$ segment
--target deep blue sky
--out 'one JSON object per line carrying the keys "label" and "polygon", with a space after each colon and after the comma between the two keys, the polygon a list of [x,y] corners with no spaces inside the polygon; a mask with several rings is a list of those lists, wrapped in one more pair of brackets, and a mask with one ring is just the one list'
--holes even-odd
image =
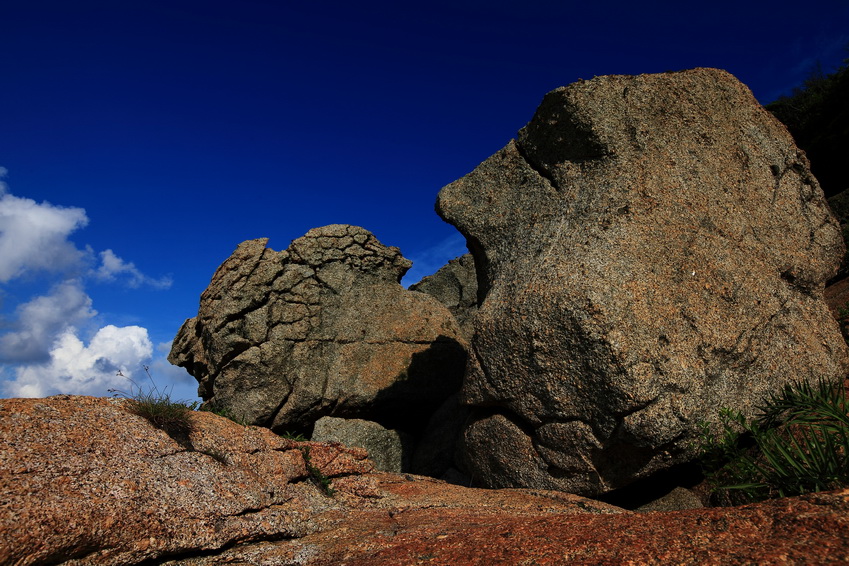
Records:
{"label": "deep blue sky", "polygon": [[849,55],[849,2],[842,0],[798,2],[556,2],[552,1],[292,2],[277,0],[147,0],[75,1],[3,0],[0,4],[0,166],[6,170],[0,206],[0,395],[45,395],[62,391],[106,395],[117,370],[141,380],[141,364],[148,364],[161,385],[174,384],[177,397],[193,397],[194,382],[169,369],[162,356],[184,319],[196,315],[198,299],[215,269],[243,239],[271,237],[270,247],[281,250],[312,227],[345,222],[369,228],[384,244],[397,246],[416,263],[405,283],[414,282],[464,251],[464,240],[432,211],[437,192],[499,149],[528,121],[547,90],[596,75],[650,73],[704,66],[725,68],[747,84],[763,104],[799,85],[818,62],[829,72]]}

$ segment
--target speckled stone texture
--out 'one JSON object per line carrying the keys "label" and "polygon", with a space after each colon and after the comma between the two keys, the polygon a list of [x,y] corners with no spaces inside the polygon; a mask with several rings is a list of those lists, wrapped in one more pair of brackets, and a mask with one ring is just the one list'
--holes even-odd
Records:
{"label": "speckled stone texture", "polygon": [[342,419],[334,417],[322,417],[315,424],[311,440],[317,442],[333,442],[364,449],[368,452],[368,457],[375,465],[377,471],[395,472],[399,473],[410,469],[408,462],[412,451],[413,439],[407,435],[398,431],[387,429],[374,422],[360,419]]}
{"label": "speckled stone texture", "polygon": [[473,320],[478,307],[477,284],[477,278],[473,258],[471,254],[464,255],[451,260],[434,274],[423,278],[420,282],[410,286],[410,290],[426,293],[435,297],[451,311],[463,331],[466,338],[470,340],[474,331]]}
{"label": "speckled stone texture", "polygon": [[398,282],[411,264],[397,248],[384,246],[366,229],[345,225],[331,225],[311,230],[280,253],[266,247],[267,238],[244,242],[218,269],[202,295],[198,315],[184,323],[174,342],[169,361],[186,368],[200,383],[199,392],[205,402],[249,423],[272,427],[276,431],[307,430],[322,416],[351,417],[373,420],[387,427],[407,429],[423,426],[429,416],[444,400],[460,388],[466,360],[466,343],[450,312],[433,297],[405,290]]}
{"label": "speckled stone texture", "polygon": [[692,443],[700,420],[716,421],[720,406],[746,412],[787,381],[843,377],[847,369],[847,348],[823,301],[823,284],[836,270],[844,249],[840,231],[804,156],[783,126],[759,105],[747,88],[728,73],[710,68],[654,75],[600,77],[561,88],[547,94],[530,123],[506,147],[438,194],[437,211],[464,234],[478,270],[479,296],[484,297],[476,318],[469,372],[463,390],[464,401],[478,408],[462,439],[466,472],[482,485],[538,487],[591,495],[607,492],[692,458]]}
{"label": "speckled stone texture", "polygon": [[[563,492],[518,489],[488,490],[461,487],[416,475],[375,473],[363,450],[328,444],[302,443],[284,439],[263,428],[243,426],[210,413],[192,413],[189,435],[175,439],[127,410],[126,401],[86,397],[60,396],[43,399],[0,399],[0,564],[124,565],[129,564],[340,566],[546,564],[823,564],[849,561],[849,490],[779,500],[741,507],[638,514]],[[310,463],[331,479],[335,493],[328,497],[309,477],[303,449],[309,448]]]}
{"label": "speckled stone texture", "polygon": [[312,483],[301,448],[308,446],[312,465],[330,477],[366,473],[374,469],[364,450],[287,440],[263,428],[245,427],[204,411],[190,414],[191,433],[179,441],[127,410],[127,401],[88,397],[60,396],[43,399],[0,399],[0,564],[57,564],[74,559],[79,564],[132,564],[158,557],[216,549],[245,540],[270,540],[303,536],[317,528],[313,515],[337,505]]}
{"label": "speckled stone texture", "polygon": [[[446,517],[485,517],[492,522],[502,515],[537,517],[622,511],[614,507],[571,495],[556,493],[467,489],[416,476],[371,473],[374,467],[363,449],[283,439],[265,428],[243,426],[208,412],[190,413],[188,434],[175,439],[129,411],[127,401],[89,397],[57,396],[44,399],[0,399],[0,564],[160,564],[172,559],[179,563],[314,564],[344,551],[349,544],[366,543],[366,536],[381,537],[406,522],[405,514],[427,517],[431,513],[436,526]],[[331,479],[335,493],[330,497],[314,482],[304,457],[308,448],[309,465]],[[299,542],[304,536],[326,533],[315,541]]]}

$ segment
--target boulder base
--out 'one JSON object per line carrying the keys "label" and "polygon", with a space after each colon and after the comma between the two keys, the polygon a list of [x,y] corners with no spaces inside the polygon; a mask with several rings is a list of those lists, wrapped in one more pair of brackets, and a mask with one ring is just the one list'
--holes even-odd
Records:
{"label": "boulder base", "polygon": [[[455,565],[652,563],[709,564],[846,562],[849,558],[849,491],[826,493],[742,507],[638,514],[566,493],[535,490],[484,490],[459,487],[428,478],[374,472],[363,451],[334,445],[295,442],[278,437],[266,429],[242,426],[210,413],[192,413],[190,433],[178,442],[113,400],[64,396],[45,399],[2,399],[0,408],[0,564],[156,564],[205,566],[233,564],[297,564],[301,566],[447,564]],[[328,497],[311,478],[303,455],[308,447],[310,464],[331,479],[335,493]]]}

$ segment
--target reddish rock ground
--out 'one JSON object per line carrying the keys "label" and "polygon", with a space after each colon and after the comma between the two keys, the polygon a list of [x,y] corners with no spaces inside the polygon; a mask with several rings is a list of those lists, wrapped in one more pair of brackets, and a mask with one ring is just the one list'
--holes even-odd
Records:
{"label": "reddish rock ground", "polygon": [[[528,490],[488,490],[465,488],[414,475],[374,473],[362,450],[282,439],[265,429],[245,427],[209,413],[192,413],[192,432],[176,440],[126,410],[126,404],[107,399],[61,396],[52,398],[0,400],[0,564],[185,564],[318,565],[665,564],[822,564],[849,561],[849,490],[780,500],[742,507],[637,514],[566,493]],[[332,479],[335,495],[327,496],[311,478],[303,450],[309,446],[310,466]]]}

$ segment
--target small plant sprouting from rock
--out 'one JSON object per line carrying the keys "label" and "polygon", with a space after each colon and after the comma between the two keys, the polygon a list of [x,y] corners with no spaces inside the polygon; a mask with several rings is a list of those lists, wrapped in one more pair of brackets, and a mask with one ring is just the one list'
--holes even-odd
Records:
{"label": "small plant sprouting from rock", "polygon": [[308,440],[303,434],[295,432],[286,431],[280,435],[281,437],[298,442],[304,442]]}
{"label": "small plant sprouting from rock", "polygon": [[307,471],[308,472],[313,483],[323,491],[327,496],[331,497],[336,493],[332,486],[330,478],[323,474],[319,468],[312,463],[310,455],[310,446],[302,446],[300,449],[303,455]]}
{"label": "small plant sprouting from rock", "polygon": [[[181,401],[173,401],[167,388],[160,390],[153,379],[149,371],[149,367],[145,365],[143,368],[151,384],[150,388],[146,390],[128,377],[131,385],[129,393],[114,389],[108,391],[116,397],[125,399],[129,411],[148,420],[154,426],[164,431],[173,437],[179,437],[187,435],[191,430],[191,412],[197,408],[197,403],[188,403]],[[123,373],[119,371],[116,375],[124,377]]]}
{"label": "small plant sprouting from rock", "polygon": [[780,393],[770,395],[763,405],[758,407],[755,418],[748,419],[741,413],[727,409],[720,410],[722,432],[718,435],[711,434],[705,422],[701,436],[702,466],[719,505],[731,505],[834,489],[849,485],[849,405],[843,385],[820,380],[816,385],[798,381],[784,387]]}

